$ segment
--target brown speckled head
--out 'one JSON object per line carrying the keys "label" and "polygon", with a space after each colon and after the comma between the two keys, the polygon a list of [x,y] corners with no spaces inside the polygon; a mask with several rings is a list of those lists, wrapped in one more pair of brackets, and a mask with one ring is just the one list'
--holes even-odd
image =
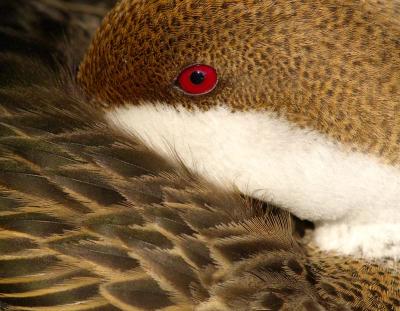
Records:
{"label": "brown speckled head", "polygon": [[[122,0],[107,17],[94,40],[80,71],[79,78],[87,92],[102,100],[107,105],[117,105],[140,98],[198,107],[205,109],[222,102],[237,111],[250,110],[267,110],[274,111],[299,125],[315,129],[343,143],[350,143],[356,149],[374,153],[392,163],[400,161],[400,3],[396,1],[351,1],[331,0],[327,1],[303,0],[288,1],[230,0],[211,0],[160,1]],[[182,69],[194,63],[204,63],[215,67],[219,75],[219,83],[216,89],[208,95],[190,98],[175,87],[174,81]]]}
{"label": "brown speckled head", "polygon": [[[288,209],[298,217],[317,222],[315,240],[321,248],[374,257],[400,256],[400,4],[397,0],[181,0],[122,0],[108,16],[96,36],[80,69],[79,80],[88,94],[100,100],[111,124],[129,133],[137,134],[157,152],[174,160],[176,153],[187,166],[211,180],[228,187],[233,183],[240,191]],[[176,80],[184,69],[193,64],[205,64],[214,67],[218,75],[218,85],[209,93],[199,96],[190,96],[177,87]]]}

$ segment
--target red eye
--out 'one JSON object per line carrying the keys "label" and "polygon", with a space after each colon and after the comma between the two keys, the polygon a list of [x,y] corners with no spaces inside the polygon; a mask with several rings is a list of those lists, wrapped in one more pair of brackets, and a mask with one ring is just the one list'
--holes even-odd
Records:
{"label": "red eye", "polygon": [[200,64],[196,65],[193,65],[184,69],[180,74],[177,80],[178,85],[180,89],[189,95],[201,95],[206,94],[212,91],[216,87],[218,80],[217,71],[212,67],[207,65]]}

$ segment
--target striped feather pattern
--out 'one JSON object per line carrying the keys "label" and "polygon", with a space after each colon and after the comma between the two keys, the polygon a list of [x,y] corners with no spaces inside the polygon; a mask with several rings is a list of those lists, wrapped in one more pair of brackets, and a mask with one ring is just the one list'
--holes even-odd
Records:
{"label": "striped feather pattern", "polygon": [[[227,193],[205,182],[182,167],[173,166],[136,141],[116,133],[106,126],[99,114],[81,94],[69,72],[71,58],[57,38],[45,44],[46,30],[32,26],[47,18],[68,34],[73,19],[87,21],[81,13],[49,5],[52,1],[16,1],[15,6],[0,0],[0,9],[12,6],[14,19],[2,20],[3,25],[10,22],[11,34],[1,28],[1,35],[14,43],[1,48],[0,67],[9,70],[0,80],[0,309],[53,311],[176,310],[400,310],[399,268],[319,252],[301,240],[297,221],[285,212],[267,204],[246,198],[234,191]],[[80,46],[84,45],[87,36],[78,37]],[[21,20],[21,28],[15,24],[18,16]],[[98,1],[88,1],[95,9]]]}

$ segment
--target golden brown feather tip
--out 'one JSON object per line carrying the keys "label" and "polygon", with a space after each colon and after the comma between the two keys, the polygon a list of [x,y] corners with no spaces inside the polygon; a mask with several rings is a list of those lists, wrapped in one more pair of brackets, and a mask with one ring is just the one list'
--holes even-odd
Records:
{"label": "golden brown feather tip", "polygon": [[[46,41],[46,32],[41,33],[49,21],[67,31],[71,25],[49,8],[39,12],[26,1],[16,1],[14,6],[27,5],[27,10],[8,11],[16,25],[0,28],[1,39],[8,43],[1,47],[0,66],[7,69],[8,76],[0,76],[0,309],[42,311],[195,310],[400,310],[399,271],[397,267],[321,252],[300,240],[295,220],[291,215],[270,205],[246,197],[236,192],[221,190],[181,166],[172,164],[154,153],[132,136],[124,136],[110,128],[94,104],[86,99],[64,65],[69,60],[68,51],[60,48],[57,40],[44,46],[36,43]],[[23,23],[28,11],[29,19],[36,27],[24,29],[17,23]],[[76,14],[61,10],[67,16]]]}

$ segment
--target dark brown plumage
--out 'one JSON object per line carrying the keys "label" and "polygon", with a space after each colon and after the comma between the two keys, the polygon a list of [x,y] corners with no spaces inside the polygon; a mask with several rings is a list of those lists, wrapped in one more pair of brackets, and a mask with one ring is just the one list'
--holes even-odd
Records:
{"label": "dark brown plumage", "polygon": [[[299,239],[294,221],[289,214],[235,193],[221,191],[181,167],[171,165],[132,138],[116,133],[106,125],[95,105],[86,101],[65,65],[70,58],[68,50],[60,50],[56,39],[42,46],[46,39],[40,28],[29,28],[8,34],[2,27],[1,34],[9,40],[0,53],[0,65],[9,71],[1,77],[0,94],[0,289],[0,308],[7,310],[105,310],[371,310],[400,310],[399,272],[397,268],[318,252]],[[57,16],[49,19],[67,30],[70,24]],[[34,19],[41,21],[43,17],[27,5]],[[55,55],[56,61],[49,61],[49,55]],[[86,36],[82,36],[78,42],[84,44]],[[14,14],[15,21],[22,15]]]}

